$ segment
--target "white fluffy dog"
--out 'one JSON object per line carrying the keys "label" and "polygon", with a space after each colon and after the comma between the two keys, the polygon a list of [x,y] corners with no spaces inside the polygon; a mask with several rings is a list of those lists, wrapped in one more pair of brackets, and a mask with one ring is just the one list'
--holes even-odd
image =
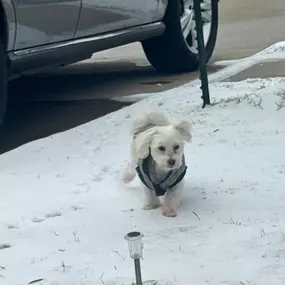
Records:
{"label": "white fluffy dog", "polygon": [[191,141],[191,124],[187,121],[166,117],[163,112],[153,111],[142,115],[142,116],[134,120],[132,129],[133,139],[131,147],[131,160],[125,171],[123,179],[125,183],[131,182],[135,177],[137,173],[145,191],[146,200],[143,208],[146,210],[154,209],[162,205],[162,212],[164,216],[173,217],[177,216],[177,211],[180,201],[183,188],[183,179],[187,169],[185,164],[184,149],[184,144]]}

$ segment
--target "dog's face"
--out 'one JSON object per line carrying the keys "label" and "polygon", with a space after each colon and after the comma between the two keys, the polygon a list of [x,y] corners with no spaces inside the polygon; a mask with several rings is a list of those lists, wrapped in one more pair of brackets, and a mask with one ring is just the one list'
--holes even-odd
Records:
{"label": "dog's face", "polygon": [[191,125],[187,122],[183,121],[175,125],[162,126],[162,127],[157,126],[150,129],[138,135],[135,141],[137,153],[138,158],[146,158],[149,154],[149,150],[153,159],[158,167],[163,171],[167,171],[175,169],[181,167],[184,151],[184,147],[185,141],[191,141],[191,134],[190,129]]}
{"label": "dog's face", "polygon": [[170,126],[165,127],[159,127],[153,137],[150,144],[150,149],[151,155],[153,159],[160,169],[168,171],[168,170],[175,169],[180,167],[182,163],[182,159],[184,152],[184,141],[174,128]]}

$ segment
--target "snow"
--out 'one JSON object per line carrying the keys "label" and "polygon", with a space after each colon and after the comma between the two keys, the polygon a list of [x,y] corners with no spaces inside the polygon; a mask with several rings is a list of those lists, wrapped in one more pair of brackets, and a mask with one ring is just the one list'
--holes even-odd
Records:
{"label": "snow", "polygon": [[[133,266],[124,236],[128,231],[137,230],[144,233],[144,257],[142,261],[143,278],[148,284],[167,285],[210,284],[245,285],[279,285],[285,283],[285,195],[284,188],[285,155],[284,151],[285,133],[285,78],[269,78],[265,79],[250,79],[240,82],[219,82],[212,79],[210,89],[214,104],[202,110],[197,86],[192,83],[163,93],[157,94],[133,105],[71,130],[30,143],[0,157],[0,210],[0,283],[6,285],[26,285],[33,281],[37,284],[50,285],[132,284],[134,280]],[[186,159],[188,167],[183,203],[176,218],[164,218],[159,210],[142,211],[142,192],[137,179],[131,187],[123,187],[119,177],[128,158],[131,139],[129,128],[132,116],[150,105],[155,105],[172,114],[181,115],[194,122],[193,133],[193,142],[186,147]],[[235,62],[224,69],[238,70],[242,62]],[[211,78],[221,78],[221,74]],[[268,53],[269,58],[275,52]]]}

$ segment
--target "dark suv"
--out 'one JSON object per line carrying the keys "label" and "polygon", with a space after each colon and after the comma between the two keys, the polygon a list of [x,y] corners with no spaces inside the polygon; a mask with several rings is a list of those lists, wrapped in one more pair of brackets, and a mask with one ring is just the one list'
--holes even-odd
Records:
{"label": "dark suv", "polygon": [[[198,66],[197,55],[197,46],[193,6],[193,0],[0,0],[0,122],[2,122],[5,114],[7,99],[7,83],[10,78],[27,73],[36,72],[41,69],[53,66],[62,66],[89,58],[93,53],[137,41],[141,42],[147,58],[154,68],[162,72],[176,73],[195,70]],[[201,5],[207,56],[207,61],[211,57],[216,41],[218,25],[218,0],[201,0]]]}

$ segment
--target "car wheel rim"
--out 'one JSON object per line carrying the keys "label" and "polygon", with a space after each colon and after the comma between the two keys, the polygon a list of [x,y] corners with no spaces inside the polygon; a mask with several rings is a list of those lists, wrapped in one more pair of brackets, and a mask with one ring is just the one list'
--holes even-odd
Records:
{"label": "car wheel rim", "polygon": [[[183,36],[187,43],[191,52],[198,55],[197,33],[195,28],[195,24],[193,4],[193,0],[185,0],[181,2],[183,2],[181,15],[180,19],[182,32],[183,32]],[[211,0],[201,0],[201,6],[203,26],[204,42],[206,46],[209,39],[210,35],[212,19],[212,9]]]}

